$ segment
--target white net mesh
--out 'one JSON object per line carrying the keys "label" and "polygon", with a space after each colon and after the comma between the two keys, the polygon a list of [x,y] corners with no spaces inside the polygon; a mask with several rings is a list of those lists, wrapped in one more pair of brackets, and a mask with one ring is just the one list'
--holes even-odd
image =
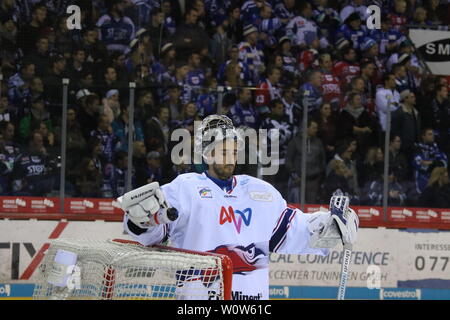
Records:
{"label": "white net mesh", "polygon": [[112,241],[61,239],[52,241],[39,268],[39,272],[33,296],[34,299],[196,299],[200,300],[224,298],[224,278],[221,260],[220,256],[189,253],[176,251],[166,248],[150,248],[132,244],[119,243]]}

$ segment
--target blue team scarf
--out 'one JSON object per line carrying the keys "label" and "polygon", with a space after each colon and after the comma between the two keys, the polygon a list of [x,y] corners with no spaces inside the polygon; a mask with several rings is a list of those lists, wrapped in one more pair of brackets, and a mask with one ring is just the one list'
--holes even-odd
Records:
{"label": "blue team scarf", "polygon": [[211,180],[223,190],[224,190],[227,192],[233,189],[233,177],[229,178],[231,179],[224,180],[218,179],[213,177],[209,175],[207,171],[205,171],[206,176]]}

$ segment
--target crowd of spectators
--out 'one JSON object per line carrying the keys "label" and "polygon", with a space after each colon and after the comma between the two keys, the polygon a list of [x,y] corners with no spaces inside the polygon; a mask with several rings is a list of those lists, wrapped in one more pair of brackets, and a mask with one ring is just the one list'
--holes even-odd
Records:
{"label": "crowd of spectators", "polygon": [[[339,191],[350,196],[354,204],[381,205],[383,201],[384,144],[388,109],[392,118],[389,151],[389,204],[401,206],[413,205],[450,207],[450,186],[447,167],[450,150],[450,107],[447,77],[429,75],[408,36],[408,28],[434,28],[449,30],[448,1],[422,0],[367,1],[363,0],[79,0],[1,0],[0,5],[0,55],[2,76],[0,102],[0,194],[43,196],[59,190],[63,90],[62,79],[68,78],[66,193],[76,197],[115,197],[123,193],[128,171],[128,131],[130,122],[134,123],[132,185],[137,187],[153,181],[164,184],[183,172],[202,171],[202,166],[189,164],[189,155],[183,155],[183,163],[175,165],[171,162],[171,132],[179,127],[194,131],[194,122],[215,113],[228,115],[237,127],[248,128],[278,129],[280,142],[278,175],[262,177],[274,184],[289,201],[298,202],[302,157],[306,156],[306,203],[326,203],[332,194]],[[368,17],[366,7],[374,3],[382,9],[381,29],[368,29],[365,24]],[[81,29],[70,29],[66,8],[74,3],[81,8]],[[134,119],[129,118],[129,82],[136,82]],[[238,166],[237,172],[256,175],[258,170],[253,166]],[[308,114],[307,128],[301,128],[304,107]],[[302,137],[306,134],[307,150],[303,155],[301,146]]]}

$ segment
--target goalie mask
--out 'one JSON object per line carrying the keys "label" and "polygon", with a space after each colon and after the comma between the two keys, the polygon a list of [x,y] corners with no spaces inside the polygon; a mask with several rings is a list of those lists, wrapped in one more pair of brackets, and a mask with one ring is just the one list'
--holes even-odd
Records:
{"label": "goalie mask", "polygon": [[237,142],[238,151],[243,150],[243,140],[241,139],[241,135],[234,126],[231,119],[224,115],[210,115],[204,119],[196,131],[194,143],[194,151],[196,155],[201,155],[204,160],[208,162],[208,156],[209,154],[219,142],[223,142],[227,139],[232,139]]}

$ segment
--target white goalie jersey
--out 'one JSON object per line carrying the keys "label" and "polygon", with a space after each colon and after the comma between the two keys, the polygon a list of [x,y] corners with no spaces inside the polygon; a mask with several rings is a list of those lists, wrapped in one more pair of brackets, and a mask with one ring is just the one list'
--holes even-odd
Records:
{"label": "white goalie jersey", "polygon": [[268,183],[256,178],[244,175],[233,176],[233,188],[228,192],[224,191],[204,174],[188,173],[181,175],[161,188],[170,206],[178,210],[179,217],[172,223],[149,228],[145,233],[137,234],[130,230],[127,214],[124,219],[124,228],[137,241],[144,245],[158,244],[169,237],[171,246],[178,248],[219,253],[228,255],[233,263],[232,297],[237,300],[246,299],[269,299],[269,253],[308,254],[327,255],[329,250],[309,247],[311,234],[308,228],[313,215],[302,213],[299,209],[290,208],[277,190]]}

